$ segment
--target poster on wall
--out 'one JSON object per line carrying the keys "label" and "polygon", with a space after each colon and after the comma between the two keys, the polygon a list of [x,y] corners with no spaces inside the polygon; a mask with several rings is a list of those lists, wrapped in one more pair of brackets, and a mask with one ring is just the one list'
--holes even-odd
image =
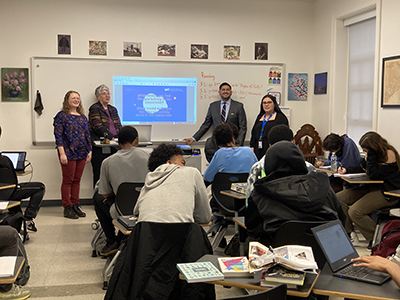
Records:
{"label": "poster on wall", "polygon": [[228,45],[224,45],[223,55],[224,59],[226,59],[230,60],[235,59],[239,60],[240,58],[240,46]]}
{"label": "poster on wall", "polygon": [[209,48],[208,45],[204,44],[191,44],[191,59],[208,59]]}
{"label": "poster on wall", "polygon": [[57,46],[58,54],[61,55],[70,55],[71,53],[71,35],[63,35],[59,34],[57,37]]}
{"label": "poster on wall", "polygon": [[314,94],[327,94],[327,72],[323,72],[325,73],[316,73],[314,77]]}
{"label": "poster on wall", "polygon": [[28,68],[1,68],[2,88],[2,101],[15,102],[25,102],[29,101],[29,77],[28,79],[29,73]]}
{"label": "poster on wall", "polygon": [[107,56],[107,42],[105,41],[89,41],[89,55],[106,56]]}
{"label": "poster on wall", "polygon": [[400,106],[400,56],[391,57],[383,58],[382,68],[382,88],[381,103],[381,107],[390,108],[388,107],[395,108],[399,108]]}
{"label": "poster on wall", "polygon": [[176,55],[176,45],[174,44],[158,44],[157,49],[157,56],[171,57],[175,57]]}
{"label": "poster on wall", "polygon": [[282,83],[282,67],[276,66],[272,66],[274,67],[270,67],[268,77],[268,84],[271,85],[281,85]]}
{"label": "poster on wall", "polygon": [[136,57],[141,57],[142,55],[142,43],[138,42],[123,42],[123,56],[127,56],[127,57],[131,56]]}
{"label": "poster on wall", "polygon": [[255,54],[254,59],[257,60],[268,60],[268,43],[255,43]]}
{"label": "poster on wall", "polygon": [[306,73],[289,73],[288,76],[288,100],[299,100],[303,101],[307,100],[308,78],[308,74]]}

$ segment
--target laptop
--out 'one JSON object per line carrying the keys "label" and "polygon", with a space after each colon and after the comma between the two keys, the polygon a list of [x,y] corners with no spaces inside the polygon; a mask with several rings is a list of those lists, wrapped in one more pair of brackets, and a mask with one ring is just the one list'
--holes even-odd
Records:
{"label": "laptop", "polygon": [[149,145],[152,145],[151,138],[152,129],[152,125],[134,125],[134,126],[138,132],[139,137],[138,142],[139,142],[139,146],[141,147]]}
{"label": "laptop", "polygon": [[381,272],[375,271],[365,267],[354,267],[351,259],[359,256],[352,244],[341,223],[338,219],[313,228],[311,229],[315,238],[323,251],[334,276],[344,278],[380,285],[382,284],[391,278],[388,274]]}
{"label": "laptop", "polygon": [[6,156],[12,161],[14,168],[15,172],[18,173],[24,173],[25,167],[26,154],[28,154],[24,151],[4,151],[0,153],[2,154],[0,155]]}

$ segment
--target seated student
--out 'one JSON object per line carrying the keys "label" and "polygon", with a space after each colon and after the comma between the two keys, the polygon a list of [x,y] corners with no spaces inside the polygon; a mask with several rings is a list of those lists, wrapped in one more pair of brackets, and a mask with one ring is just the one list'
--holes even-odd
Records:
{"label": "seated student", "polygon": [[105,159],[102,163],[101,167],[98,192],[94,197],[94,205],[97,216],[107,238],[107,243],[99,253],[105,256],[113,254],[118,250],[119,242],[115,234],[115,230],[109,210],[115,200],[115,196],[121,183],[126,182],[144,182],[146,176],[148,172],[147,166],[149,157],[149,153],[138,147],[138,131],[133,127],[129,126],[125,126],[120,129],[118,142],[121,148],[113,155]]}
{"label": "seated student", "polygon": [[385,272],[383,273],[388,273],[394,281],[398,286],[400,289],[400,266],[394,262],[389,260],[389,259],[379,256],[362,256],[360,257],[350,260],[355,263],[354,266],[357,267],[367,267],[376,271]]}
{"label": "seated student", "polygon": [[[330,133],[324,140],[322,146],[324,150],[329,152],[328,160],[316,162],[318,166],[327,166],[331,164],[330,160],[333,152],[337,157],[338,167],[342,167],[346,168],[355,165],[359,164],[361,159],[360,152],[357,146],[354,141],[345,134],[341,136],[334,133]],[[332,176],[330,178],[332,188],[336,192],[343,190],[343,182],[340,178],[336,178]]]}
{"label": "seated student", "polygon": [[328,174],[320,172],[313,172],[309,173],[304,162],[305,160],[301,150],[293,143],[286,141],[281,141],[273,145],[267,150],[265,160],[265,169],[266,177],[260,179],[255,182],[253,191],[249,199],[247,209],[245,215],[245,224],[250,237],[258,239],[265,245],[270,245],[274,237],[276,231],[284,222],[292,220],[302,220],[311,221],[340,219],[344,224],[345,218],[334,191],[330,188]]}
{"label": "seated student", "polygon": [[[0,155],[0,168],[9,169],[13,174],[13,179],[16,185],[16,187],[9,199],[4,200],[14,200],[19,201],[26,198],[30,197],[29,202],[24,214],[24,217],[27,222],[27,229],[36,233],[37,229],[33,220],[37,216],[40,206],[42,202],[45,191],[45,187],[43,183],[39,182],[34,182],[18,183],[17,176],[13,165],[11,161],[8,157]],[[0,127],[0,138],[1,136],[1,125]],[[18,210],[20,210],[20,206],[18,206]]]}
{"label": "seated student", "polygon": [[360,139],[359,143],[366,155],[360,164],[346,168],[337,169],[341,174],[366,172],[371,180],[384,180],[383,184],[367,184],[359,187],[346,189],[336,194],[347,218],[345,226],[346,232],[350,235],[354,229],[353,224],[354,223],[369,243],[367,249],[371,249],[372,245],[372,241],[376,225],[369,215],[373,212],[384,207],[389,207],[397,204],[399,198],[389,198],[384,196],[383,192],[393,190],[400,189],[400,156],[396,149],[391,145],[382,137],[377,133],[372,131],[364,134]]}
{"label": "seated student", "polygon": [[[205,150],[206,160],[210,163],[215,153],[219,148],[217,144],[214,136],[210,136],[206,141],[205,146]],[[233,123],[229,122],[227,124],[230,126],[233,132],[233,136],[236,142],[239,135],[239,131],[237,126]]]}
{"label": "seated student", "polygon": [[236,146],[233,131],[230,125],[225,123],[217,126],[214,130],[213,135],[218,146],[219,150],[215,154],[205,172],[204,177],[206,181],[211,183],[214,179],[215,175],[219,172],[242,173],[248,173],[254,163],[258,161],[253,151],[248,147],[242,147]]}
{"label": "seated student", "polygon": [[[10,226],[2,225],[0,228],[0,256],[18,256],[18,239],[20,238],[16,230]],[[30,291],[14,283],[8,284],[0,284],[0,299],[17,300],[21,300],[29,298],[31,294]]]}
{"label": "seated student", "polygon": [[147,174],[144,187],[142,189],[138,200],[133,212],[134,215],[138,215],[138,222],[179,223],[210,223],[211,215],[206,189],[200,172],[195,168],[185,166],[182,149],[172,144],[162,144],[153,150],[149,158],[148,167],[151,172]]}
{"label": "seated student", "polygon": [[[283,124],[279,124],[271,128],[268,134],[268,141],[270,142],[270,146],[280,141],[293,141],[293,132],[287,125]],[[254,182],[258,179],[265,176],[265,172],[264,168],[265,162],[265,154],[260,160],[253,165],[250,171],[249,176],[247,181],[246,196],[247,201],[254,187]],[[315,167],[309,162],[305,161],[308,172],[316,171]]]}

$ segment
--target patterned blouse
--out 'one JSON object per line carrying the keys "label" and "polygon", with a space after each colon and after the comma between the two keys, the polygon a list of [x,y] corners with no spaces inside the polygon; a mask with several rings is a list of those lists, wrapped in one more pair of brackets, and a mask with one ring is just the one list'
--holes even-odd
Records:
{"label": "patterned blouse", "polygon": [[[103,107],[100,102],[95,102],[89,109],[89,115],[90,129],[93,140],[98,140],[105,135],[103,134],[107,132],[109,140],[115,136],[110,132],[110,120],[109,116],[107,112]],[[120,120],[117,109],[113,106],[108,104],[107,109],[112,119],[117,133],[118,133],[122,126]]]}
{"label": "patterned blouse", "polygon": [[88,121],[85,115],[77,115],[67,114],[63,111],[59,111],[54,118],[53,127],[54,125],[54,133],[57,147],[62,145],[68,160],[74,160],[85,159],[90,151],[92,151],[91,141],[89,131]]}

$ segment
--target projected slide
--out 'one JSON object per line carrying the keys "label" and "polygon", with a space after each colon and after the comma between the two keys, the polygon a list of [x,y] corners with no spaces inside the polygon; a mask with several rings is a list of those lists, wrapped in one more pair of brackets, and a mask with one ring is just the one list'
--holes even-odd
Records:
{"label": "projected slide", "polygon": [[114,76],[114,104],[118,109],[122,124],[144,124],[159,123],[186,124],[191,124],[196,122],[196,110],[197,78],[171,78],[149,77],[122,77]]}

